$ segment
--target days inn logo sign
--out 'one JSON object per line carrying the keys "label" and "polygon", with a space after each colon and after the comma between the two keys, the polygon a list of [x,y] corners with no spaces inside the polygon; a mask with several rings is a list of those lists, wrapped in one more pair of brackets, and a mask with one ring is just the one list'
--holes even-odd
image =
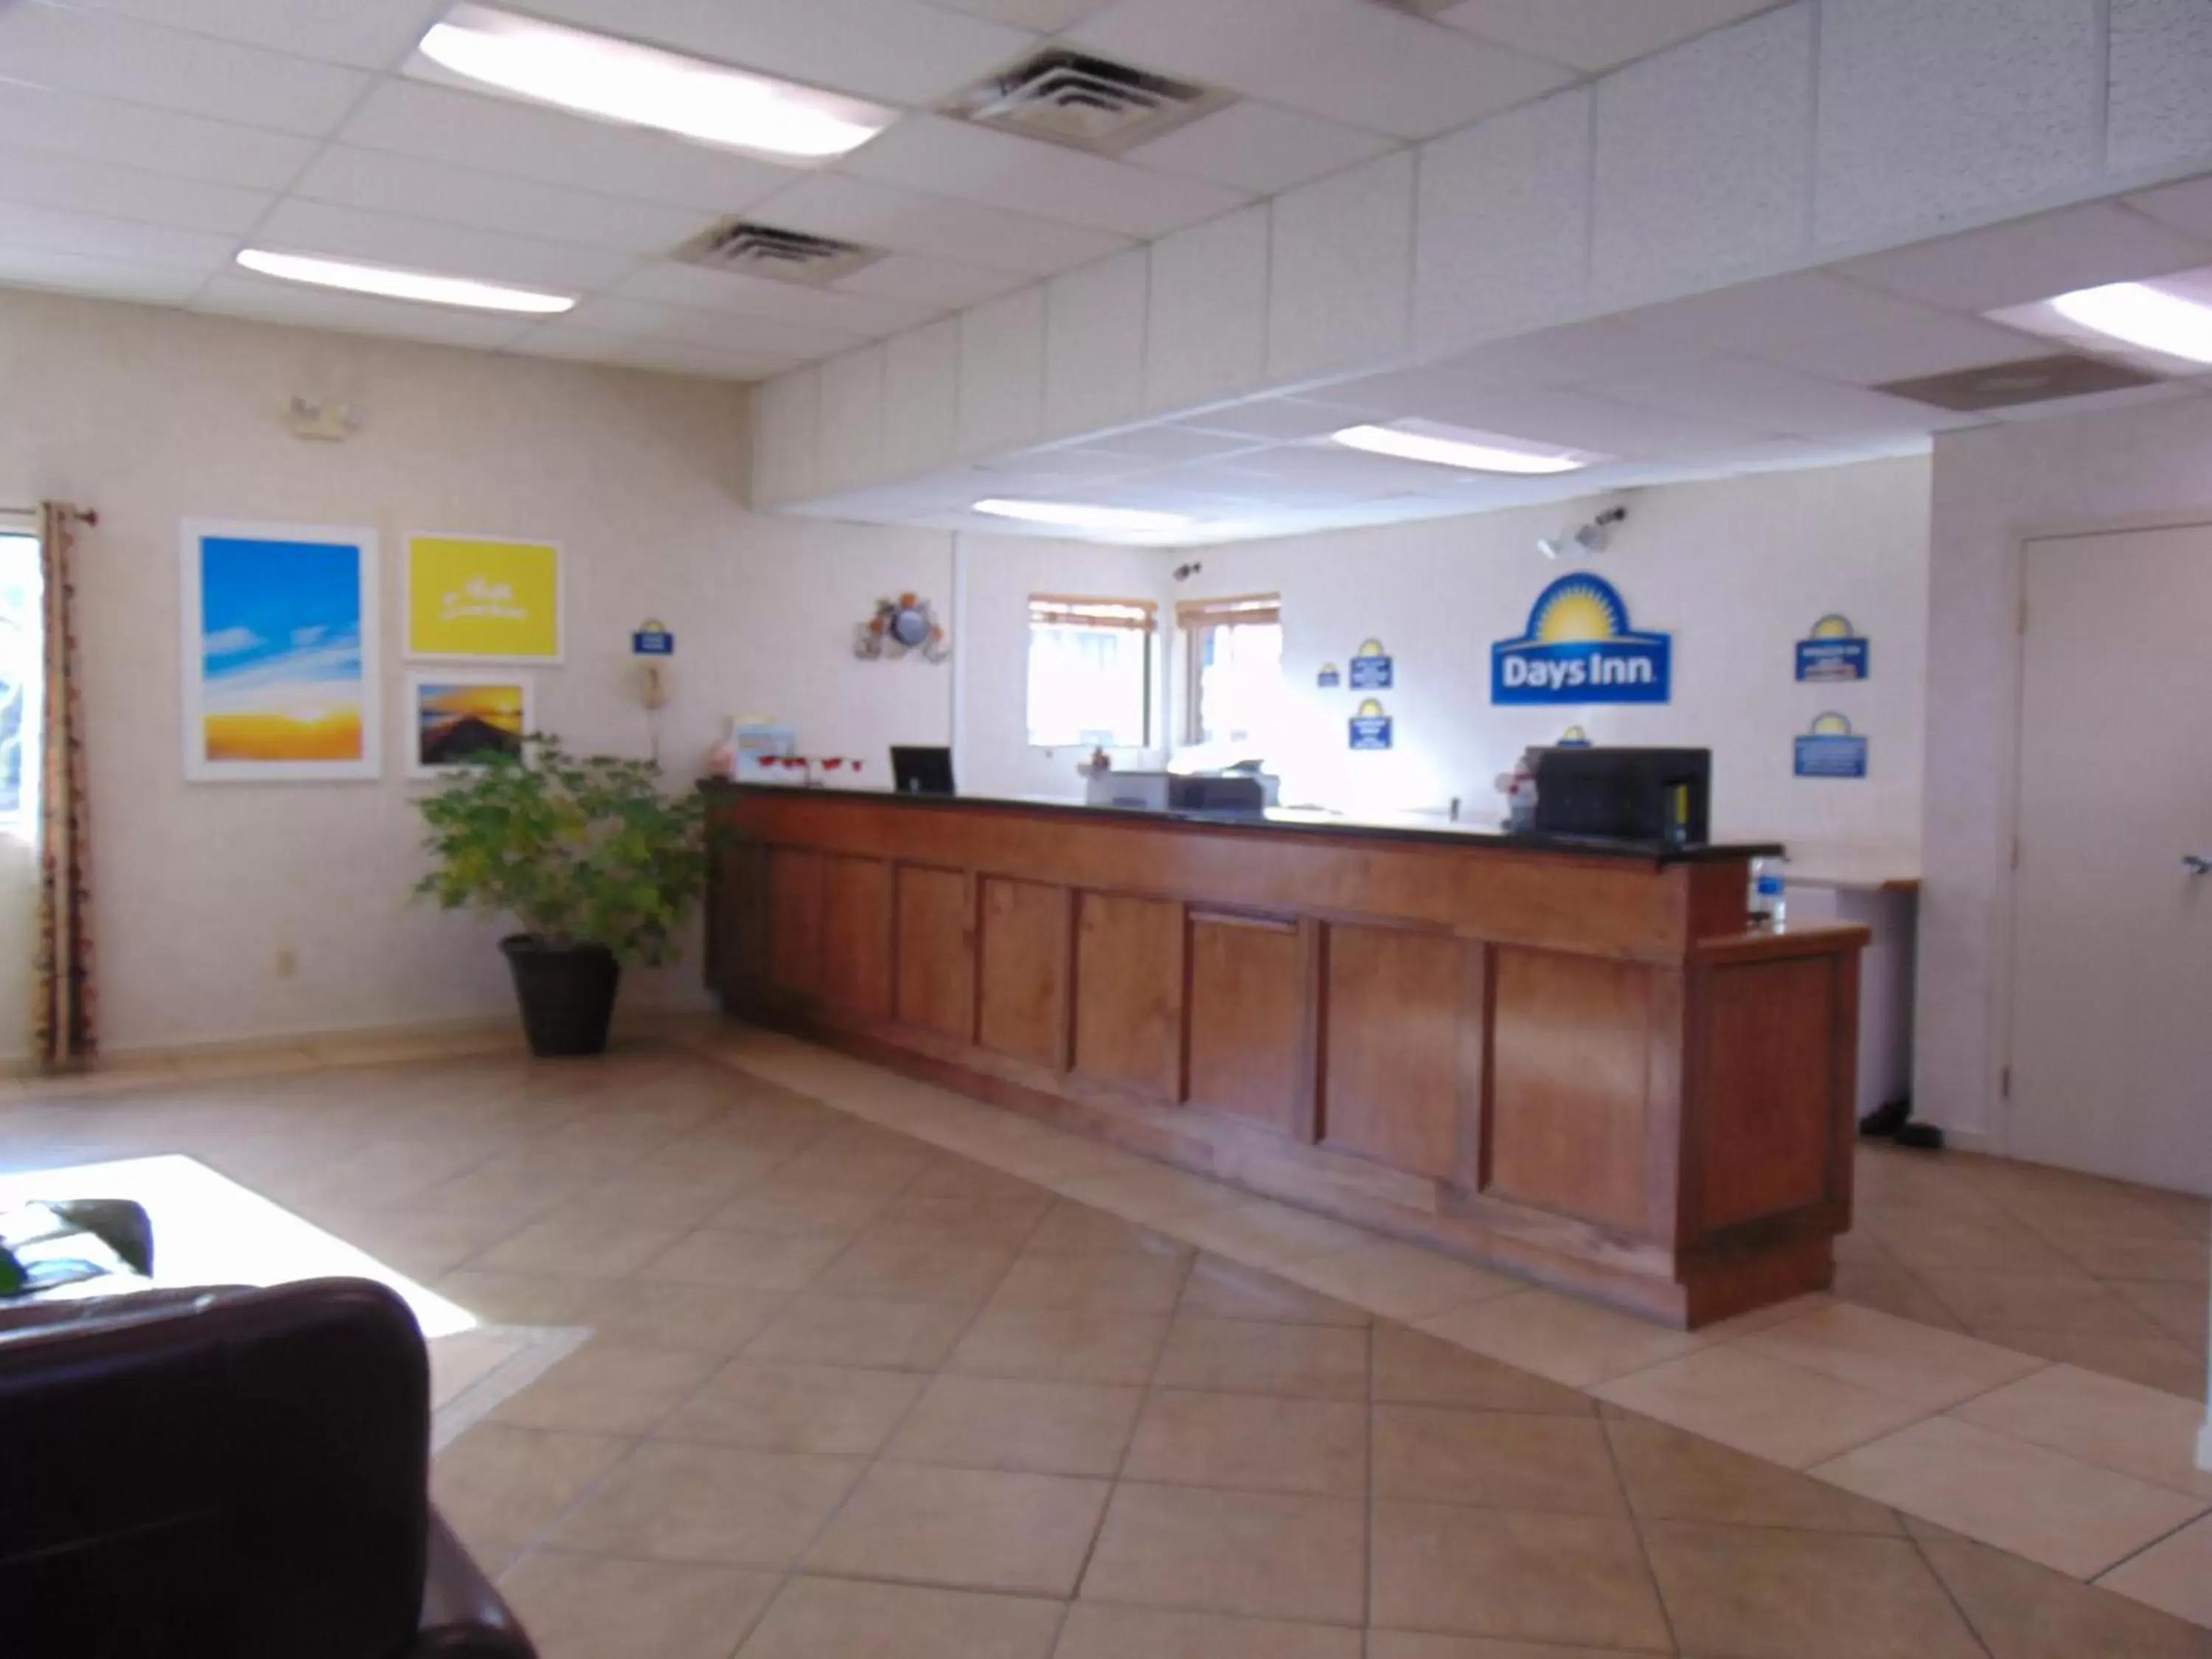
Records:
{"label": "days inn logo sign", "polygon": [[1633,630],[1624,600],[1610,583],[1594,574],[1576,572],[1550,584],[1534,602],[1526,635],[1492,646],[1492,703],[1498,705],[1664,704],[1671,700],[1671,635]]}

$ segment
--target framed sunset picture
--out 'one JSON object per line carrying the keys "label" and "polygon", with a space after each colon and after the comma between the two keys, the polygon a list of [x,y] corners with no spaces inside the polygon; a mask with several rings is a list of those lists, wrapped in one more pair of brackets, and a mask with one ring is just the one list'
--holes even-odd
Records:
{"label": "framed sunset picture", "polygon": [[180,536],[185,776],[194,782],[374,779],[380,775],[376,536],[369,530],[187,520]]}
{"label": "framed sunset picture", "polygon": [[443,776],[491,754],[520,754],[533,719],[532,686],[527,678],[509,673],[425,672],[409,675],[407,707],[409,726],[407,775],[417,778]]}

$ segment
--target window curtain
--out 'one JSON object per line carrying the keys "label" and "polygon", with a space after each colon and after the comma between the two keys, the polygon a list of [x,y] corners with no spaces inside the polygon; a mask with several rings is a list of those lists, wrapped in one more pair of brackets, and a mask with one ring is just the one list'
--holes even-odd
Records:
{"label": "window curtain", "polygon": [[45,1070],[62,1070],[88,1065],[97,1055],[89,850],[89,820],[76,642],[72,613],[74,531],[77,523],[94,520],[64,506],[49,502],[41,507],[40,529],[44,608],[44,676],[38,833],[39,888],[33,1019],[33,1060]]}

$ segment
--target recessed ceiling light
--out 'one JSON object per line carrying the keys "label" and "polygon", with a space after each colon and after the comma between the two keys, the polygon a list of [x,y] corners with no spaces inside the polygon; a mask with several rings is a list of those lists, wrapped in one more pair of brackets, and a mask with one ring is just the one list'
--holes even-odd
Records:
{"label": "recessed ceiling light", "polygon": [[1419,420],[1407,420],[1388,425],[1359,425],[1331,434],[1334,443],[1364,452],[1469,471],[1520,475],[1553,475],[1577,471],[1589,465],[1592,457],[1550,446]]}
{"label": "recessed ceiling light", "polygon": [[568,312],[578,302],[575,296],[524,289],[477,280],[325,258],[249,248],[237,253],[236,263],[246,269],[283,280],[407,301],[500,312],[550,315]]}
{"label": "recessed ceiling light", "polygon": [[1026,522],[1097,530],[1159,533],[1187,529],[1195,521],[1183,514],[1105,506],[993,498],[975,501],[972,510],[988,515]]}
{"label": "recessed ceiling light", "polygon": [[2201,363],[2212,363],[2212,308],[2143,283],[2122,283],[2068,293],[2048,302],[2060,316],[2109,337],[2177,358]]}
{"label": "recessed ceiling light", "polygon": [[420,41],[421,54],[451,74],[520,96],[611,121],[650,128],[723,147],[785,158],[823,159],[846,154],[875,136],[897,118],[894,109],[666,51],[464,2],[455,5]]}

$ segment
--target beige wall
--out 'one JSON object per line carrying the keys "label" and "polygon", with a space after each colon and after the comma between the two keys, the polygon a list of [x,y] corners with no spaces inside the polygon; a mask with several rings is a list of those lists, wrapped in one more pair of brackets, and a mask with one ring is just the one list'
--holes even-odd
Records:
{"label": "beige wall", "polygon": [[[746,407],[741,389],[18,293],[0,293],[0,506],[58,495],[98,507],[102,524],[81,544],[78,574],[92,789],[103,1028],[112,1045],[132,1047],[496,1014],[511,1006],[489,925],[409,906],[407,890],[420,869],[414,785],[399,776],[398,550],[410,526],[561,538],[568,549],[568,661],[536,672],[540,722],[584,745],[643,753],[647,727],[629,696],[629,633],[648,613],[668,620],[678,635],[662,751],[673,775],[687,778],[730,712],[789,718],[815,753],[875,752],[890,742],[949,740],[951,672],[854,659],[850,631],[880,593],[904,587],[950,595],[950,535],[755,517],[743,505]],[[185,515],[375,526],[384,547],[386,776],[364,783],[186,786],[180,776],[178,536]],[[293,394],[339,395],[358,406],[362,430],[338,446],[295,439],[282,418]],[[636,976],[633,1001],[697,996],[696,957],[664,975]],[[296,976],[275,975],[278,949],[297,952]]]}

